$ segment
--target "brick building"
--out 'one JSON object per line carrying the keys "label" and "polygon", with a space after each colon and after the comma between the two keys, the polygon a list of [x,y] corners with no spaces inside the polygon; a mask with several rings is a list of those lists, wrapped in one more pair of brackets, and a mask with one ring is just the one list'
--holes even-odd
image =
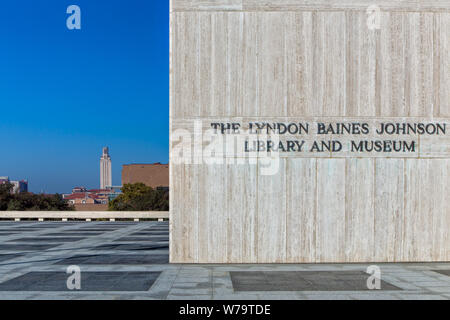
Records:
{"label": "brick building", "polygon": [[121,194],[114,189],[88,189],[84,187],[74,187],[71,194],[64,194],[63,198],[73,204],[106,204],[113,199]]}
{"label": "brick building", "polygon": [[68,195],[64,195],[63,198],[72,204],[100,204],[102,203],[97,195],[88,193],[86,192],[82,192],[84,193],[76,193]]}
{"label": "brick building", "polygon": [[116,197],[119,193],[112,189],[88,189],[84,187],[76,187],[72,189],[72,193],[63,195],[63,198],[69,202],[70,204],[74,205],[77,211],[108,211],[108,204],[110,200]]}
{"label": "brick building", "polygon": [[153,188],[169,188],[169,164],[154,163],[156,164],[135,164],[123,165],[122,172],[122,185],[129,184],[139,183],[140,182],[144,184]]}

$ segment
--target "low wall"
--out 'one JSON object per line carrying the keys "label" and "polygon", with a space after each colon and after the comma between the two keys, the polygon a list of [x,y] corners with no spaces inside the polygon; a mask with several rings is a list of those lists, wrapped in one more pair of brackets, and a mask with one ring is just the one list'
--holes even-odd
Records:
{"label": "low wall", "polygon": [[75,210],[78,211],[96,211],[94,212],[103,211],[108,211],[108,204],[75,204]]}
{"label": "low wall", "polygon": [[4,211],[0,213],[0,219],[13,219],[17,220],[24,219],[37,219],[41,220],[48,219],[60,219],[64,220],[71,219],[84,219],[88,220],[97,219],[108,219],[112,220],[119,219],[169,219],[169,213],[165,211],[138,212],[124,211],[119,212],[115,211],[106,211],[102,212],[92,211]]}

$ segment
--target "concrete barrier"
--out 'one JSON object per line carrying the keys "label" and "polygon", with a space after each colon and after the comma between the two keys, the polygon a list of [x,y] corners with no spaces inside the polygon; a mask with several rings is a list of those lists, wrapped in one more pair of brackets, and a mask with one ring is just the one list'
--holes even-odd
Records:
{"label": "concrete barrier", "polygon": [[141,219],[158,219],[158,221],[169,218],[169,212],[165,211],[134,212],[128,211],[119,212],[113,211],[95,212],[97,211],[23,211],[2,211],[0,214],[0,219],[13,219],[18,222],[22,219],[38,219],[38,221],[43,221],[46,219],[60,219],[65,222],[69,219],[80,219],[88,221],[92,221],[94,219],[108,219],[113,222],[117,219],[129,219],[134,221],[138,221]]}

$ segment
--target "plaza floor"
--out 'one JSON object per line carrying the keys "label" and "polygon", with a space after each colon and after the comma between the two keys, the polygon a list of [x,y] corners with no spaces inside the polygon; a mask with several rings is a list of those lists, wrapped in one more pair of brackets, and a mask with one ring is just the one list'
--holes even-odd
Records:
{"label": "plaza floor", "polygon": [[[0,221],[0,299],[182,299],[190,300],[203,299],[232,300],[259,299],[331,299],[335,300],[374,299],[450,299],[450,263],[379,264],[382,282],[380,290],[368,290],[366,268],[371,264],[296,264],[274,265],[180,265],[168,263],[169,237],[168,222],[18,222]],[[71,274],[66,273],[68,266],[79,266],[81,273],[81,290],[68,290],[67,281]]]}

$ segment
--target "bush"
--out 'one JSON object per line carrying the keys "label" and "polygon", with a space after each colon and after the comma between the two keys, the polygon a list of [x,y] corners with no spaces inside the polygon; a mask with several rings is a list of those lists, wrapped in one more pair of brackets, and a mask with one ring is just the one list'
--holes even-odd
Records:
{"label": "bush", "polygon": [[112,211],[169,211],[169,195],[168,191],[160,190],[156,190],[141,183],[137,183],[135,184],[125,184],[122,188],[123,193],[109,203],[109,210]]}
{"label": "bush", "polygon": [[0,184],[0,211],[69,211],[74,210],[74,207],[68,204],[68,202],[63,199],[61,195],[57,194],[53,195],[40,195],[28,193],[11,194],[12,183]]}

